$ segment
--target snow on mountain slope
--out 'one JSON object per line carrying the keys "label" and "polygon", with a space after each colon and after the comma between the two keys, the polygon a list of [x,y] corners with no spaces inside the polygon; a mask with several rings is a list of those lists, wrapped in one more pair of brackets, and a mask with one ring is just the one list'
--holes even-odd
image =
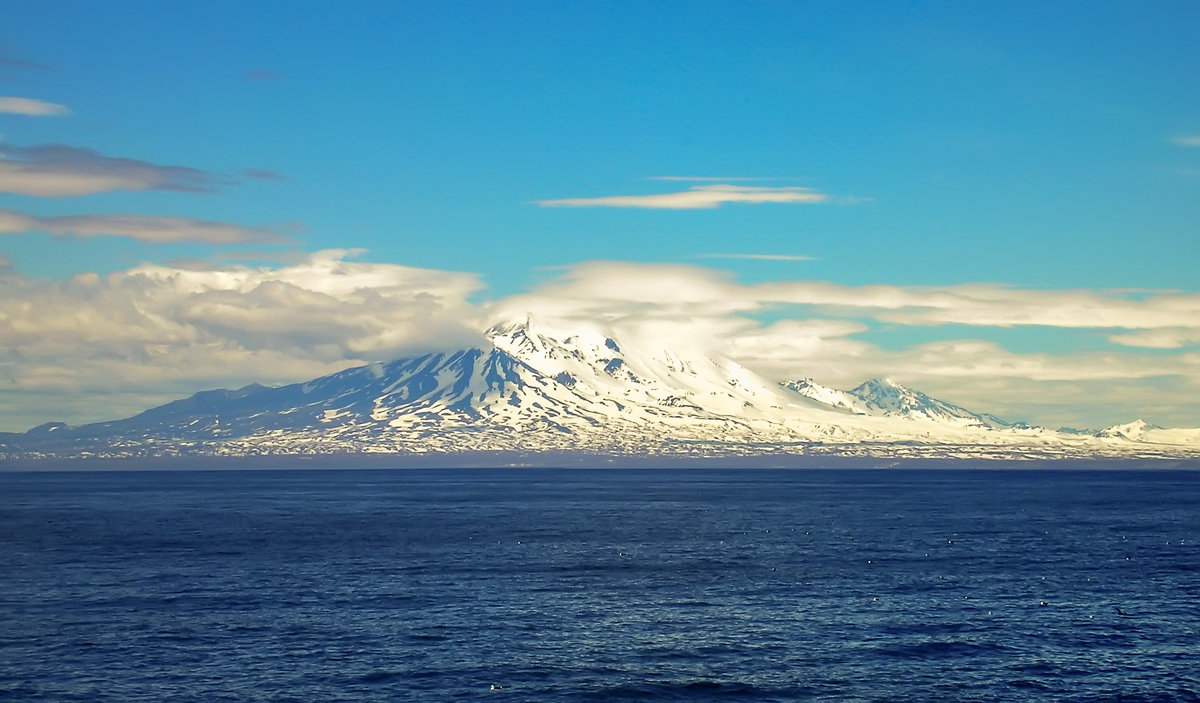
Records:
{"label": "snow on mountain slope", "polygon": [[993,429],[1010,428],[1015,426],[991,415],[978,414],[885,379],[872,379],[849,391],[838,390],[820,385],[807,378],[780,383],[784,388],[818,403],[858,415],[882,417],[894,417],[933,423],[955,428],[989,428]]}
{"label": "snow on mountain slope", "polygon": [[818,384],[808,378],[796,379],[779,384],[784,388],[821,404],[834,408],[839,408],[854,414],[863,415],[881,414],[863,399],[852,393],[831,388]]}
{"label": "snow on mountain slope", "polygon": [[889,380],[876,378],[869,380],[850,391],[850,394],[860,399],[871,409],[886,416],[897,416],[963,427],[986,427],[994,429],[1011,427],[1011,424],[990,415],[974,413],[961,407],[939,400]]}
{"label": "snow on mountain slope", "polygon": [[1098,437],[1108,440],[1120,440],[1151,444],[1200,447],[1200,428],[1182,429],[1168,429],[1149,424],[1143,420],[1139,419],[1130,423],[1108,427],[1096,433]]}
{"label": "snow on mountain slope", "polygon": [[775,386],[729,360],[675,350],[621,347],[613,338],[597,332],[554,333],[528,321],[524,324],[499,326],[488,332],[493,344],[543,374],[569,386],[578,394],[591,397],[615,399],[623,405],[652,406],[739,416],[759,416],[781,407],[784,401]]}
{"label": "snow on mountain slope", "polygon": [[1096,433],[1099,437],[1106,438],[1127,439],[1136,441],[1144,438],[1149,431],[1161,429],[1142,420],[1143,419],[1139,419],[1132,422],[1124,424],[1111,426]]}
{"label": "snow on mountain slope", "polygon": [[1169,454],[1176,445],[1200,448],[1200,441],[1186,432],[1129,426],[1100,433],[1070,435],[1005,423],[887,381],[872,380],[850,391],[833,390],[807,379],[777,384],[728,359],[696,349],[670,349],[621,343],[601,329],[560,329],[527,319],[489,329],[490,346],[434,353],[354,368],[303,383],[273,388],[253,384],[237,390],[205,391],[122,420],[72,427],[54,425],[0,438],[0,456],[152,456],[177,453],[236,454],[371,452],[406,454],[472,451],[601,452],[649,455],[668,453],[696,456],[774,452],[973,457],[1118,455],[1149,446]]}

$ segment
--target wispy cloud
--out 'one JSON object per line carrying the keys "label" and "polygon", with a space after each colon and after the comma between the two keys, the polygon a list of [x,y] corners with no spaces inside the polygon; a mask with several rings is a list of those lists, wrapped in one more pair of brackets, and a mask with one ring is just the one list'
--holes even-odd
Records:
{"label": "wispy cloud", "polygon": [[41,71],[49,70],[49,66],[36,62],[17,58],[6,51],[4,47],[0,47],[0,82],[15,82],[20,80],[15,76],[18,76],[20,71],[26,71],[30,70]]}
{"label": "wispy cloud", "polygon": [[286,176],[272,171],[262,169],[248,168],[241,171],[242,175],[248,178],[265,181],[278,181],[287,180]]}
{"label": "wispy cloud", "polygon": [[36,62],[27,60],[19,59],[0,51],[0,67],[21,69],[48,70],[49,66]]}
{"label": "wispy cloud", "polygon": [[787,281],[739,285],[725,272],[702,267],[676,264],[639,264],[624,262],[593,262],[569,268],[562,276],[540,288],[548,302],[542,304],[583,307],[590,311],[621,310],[629,303],[640,309],[651,302],[659,309],[683,310],[701,317],[714,311],[757,311],[782,305],[802,306],[803,313],[845,318],[870,319],[897,325],[927,327],[951,325],[978,327],[1049,327],[1067,329],[1130,330],[1174,329],[1200,331],[1200,294],[1178,293],[1144,294],[1133,297],[1100,291],[1020,289],[998,285],[961,285],[936,287],[848,286],[818,281]]}
{"label": "wispy cloud", "polygon": [[1191,148],[1200,148],[1200,135],[1179,135],[1171,138],[1171,142],[1179,146]]}
{"label": "wispy cloud", "polygon": [[271,69],[261,67],[248,70],[244,73],[244,77],[249,81],[262,83],[280,81],[283,77],[281,74]]}
{"label": "wispy cloud", "polygon": [[30,116],[59,116],[69,114],[69,109],[64,105],[47,102],[35,99],[15,97],[0,97],[0,113]]}
{"label": "wispy cloud", "polygon": [[115,236],[155,244],[190,242],[217,245],[248,244],[277,244],[290,242],[288,238],[272,230],[239,226],[232,224],[184,218],[130,215],[83,215],[48,217],[39,217],[0,208],[0,234],[42,231],[61,236],[91,237],[98,236]]}
{"label": "wispy cloud", "polygon": [[788,261],[794,261],[794,262],[815,260],[813,257],[798,255],[768,254],[702,254],[691,257],[695,259],[736,260]]}
{"label": "wispy cloud", "polygon": [[134,191],[157,190],[183,192],[213,192],[217,187],[237,182],[229,177],[183,166],[165,166],[132,159],[104,156],[92,150],[57,144],[22,147],[0,144],[0,191],[41,197],[69,197],[121,190]]}
{"label": "wispy cloud", "polygon": [[592,207],[680,210],[713,209],[726,204],[815,204],[829,201],[829,196],[804,187],[787,187],[771,188],[718,184],[714,185],[695,186],[686,191],[661,194],[609,196],[586,198],[573,198],[537,201],[538,206],[547,207],[585,208]]}
{"label": "wispy cloud", "polygon": [[1171,328],[1144,330],[1127,334],[1110,336],[1108,341],[1122,346],[1155,349],[1178,349],[1186,346],[1200,344],[1200,327],[1190,329],[1178,328]]}

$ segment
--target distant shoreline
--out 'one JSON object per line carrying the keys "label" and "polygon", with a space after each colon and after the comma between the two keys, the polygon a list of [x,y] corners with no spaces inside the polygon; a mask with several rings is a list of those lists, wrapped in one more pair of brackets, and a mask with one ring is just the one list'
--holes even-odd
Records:
{"label": "distant shoreline", "polygon": [[480,470],[529,469],[641,469],[706,470],[710,469],[845,470],[1071,470],[1101,471],[1128,470],[1200,470],[1200,458],[1067,458],[1003,459],[860,457],[793,455],[730,456],[718,457],[656,456],[641,457],[624,455],[547,453],[543,454],[515,454],[496,451],[429,455],[331,454],[313,455],[143,457],[129,458],[58,458],[12,459],[0,461],[0,472],[174,471],[201,470],[225,471],[248,470],[284,470],[447,469]]}

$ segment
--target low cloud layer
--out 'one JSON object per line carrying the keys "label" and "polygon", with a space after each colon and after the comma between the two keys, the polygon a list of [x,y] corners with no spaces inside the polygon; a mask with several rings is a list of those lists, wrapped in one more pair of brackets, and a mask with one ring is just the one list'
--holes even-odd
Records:
{"label": "low cloud layer", "polygon": [[289,241],[286,237],[272,230],[239,226],[232,224],[183,218],[128,215],[83,215],[48,217],[38,217],[15,211],[0,209],[0,234],[42,231],[61,236],[89,237],[100,236],[115,236],[155,244],[190,242],[217,245],[252,244],[281,244]]}
{"label": "low cloud layer", "polygon": [[755,187],[725,184],[695,186],[686,191],[658,194],[612,196],[547,200],[537,201],[538,205],[549,208],[583,208],[594,207],[681,210],[713,209],[726,204],[814,204],[829,201],[828,196],[808,188],[796,187]]}
{"label": "low cloud layer", "polygon": [[[967,407],[1051,426],[1100,427],[1145,416],[1156,423],[1200,426],[1200,349],[1200,296],[1170,292],[1050,291],[974,285],[935,287],[853,286],[805,281],[742,285],[725,272],[694,266],[594,262],[570,268],[532,293],[499,301],[488,308],[494,322],[530,311],[560,327],[598,323],[636,343],[662,346],[689,345],[729,356],[777,380],[807,376],[844,389],[871,377],[888,376]],[[1101,351],[1082,350],[1017,352],[987,340],[973,338],[970,331],[1012,327],[1070,329],[1119,346]],[[879,346],[866,322],[897,328],[921,327],[936,335],[938,326],[955,325],[941,340],[898,349]],[[1144,352],[1137,348],[1170,349],[1175,353]]]}
{"label": "low cloud layer", "polygon": [[[1146,330],[1159,329],[1200,330],[1200,294],[1169,292],[1131,294],[1081,290],[1053,291],[1015,288],[996,285],[963,285],[939,287],[847,286],[825,282],[797,281],[745,285],[736,283],[727,273],[697,266],[595,262],[567,269],[560,278],[542,287],[544,304],[554,308],[578,307],[583,315],[608,314],[631,302],[661,310],[680,309],[692,314],[705,310],[720,312],[761,310],[771,306],[802,306],[806,314],[839,317],[868,318],[895,325],[928,327],[951,324],[979,327],[1044,327],[1077,329]],[[1126,340],[1125,345],[1134,346],[1137,340]]]}
{"label": "low cloud layer", "polygon": [[116,191],[147,191],[152,190],[199,193],[216,191],[217,187],[234,183],[229,177],[183,166],[165,166],[132,159],[105,156],[93,150],[58,144],[41,145],[28,147],[0,144],[0,192],[42,197],[69,197]]}
{"label": "low cloud layer", "polygon": [[[158,403],[206,388],[236,386],[251,382],[282,383],[303,380],[362,363],[436,349],[480,343],[466,299],[482,287],[475,275],[351,261],[352,252],[337,250],[317,253],[298,264],[276,268],[219,268],[202,271],[147,265],[105,277],[87,273],[62,282],[27,279],[14,273],[0,276],[0,427],[8,431],[50,419],[81,421],[128,415],[147,407],[115,405],[114,397],[126,398],[131,403]],[[76,409],[77,415],[61,416],[63,407]]]}
{"label": "low cloud layer", "polygon": [[[479,331],[494,323],[532,317],[553,327],[603,328],[629,343],[656,350],[686,346],[729,356],[777,380],[807,376],[829,385],[849,387],[869,377],[885,375],[970,408],[1049,425],[1103,426],[1143,416],[1161,424],[1196,425],[1200,412],[1200,296],[1168,292],[1045,291],[988,286],[904,287],[840,285],[800,281],[743,285],[726,272],[698,266],[596,262],[571,267],[531,292],[474,304],[484,285],[476,275],[356,261],[354,251],[332,250],[311,255],[301,261],[261,267],[225,267],[195,262],[175,267],[146,265],[108,276],[85,274],[64,282],[27,279],[12,270],[0,272],[0,430],[19,430],[50,419],[78,422],[118,417],[206,388],[302,381],[356,364],[482,343]],[[972,335],[960,325],[1087,328],[1096,342],[1087,350],[1016,351]],[[938,340],[898,348],[881,346],[873,335],[877,326],[933,328],[953,321]]]}

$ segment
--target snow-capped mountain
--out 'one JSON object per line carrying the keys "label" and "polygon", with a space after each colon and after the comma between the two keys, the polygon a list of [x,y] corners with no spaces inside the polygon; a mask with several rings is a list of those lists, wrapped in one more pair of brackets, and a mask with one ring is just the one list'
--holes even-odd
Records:
{"label": "snow-capped mountain", "polygon": [[984,427],[997,429],[1015,426],[992,415],[976,413],[955,405],[939,400],[889,380],[881,379],[871,379],[848,392],[861,400],[873,414],[902,417],[963,427]]}
{"label": "snow-capped mountain", "polygon": [[1182,429],[1174,429],[1164,428],[1147,423],[1142,418],[1133,422],[1109,427],[1095,433],[1098,437],[1109,440],[1136,442],[1142,444],[1200,446],[1200,428]]}
{"label": "snow-capped mountain", "polygon": [[303,383],[271,388],[255,384],[236,390],[205,391],[122,420],[70,427],[55,422],[21,434],[0,436],[0,457],[316,454],[350,453],[427,454],[479,451],[705,456],[769,454],[801,454],[942,457],[1083,456],[1200,456],[1200,431],[1154,431],[1132,425],[1089,434],[1067,434],[1007,422],[941,401],[893,382],[874,379],[846,392],[826,387],[808,379],[776,383],[724,357],[694,349],[671,349],[624,344],[599,329],[557,329],[527,320],[491,327],[484,347],[428,354],[354,368]]}
{"label": "snow-capped mountain", "polygon": [[818,403],[833,408],[838,408],[854,414],[861,415],[883,414],[882,410],[871,406],[861,398],[851,392],[834,389],[818,384],[810,378],[803,378],[784,382],[779,384],[784,388]]}
{"label": "snow-capped mountain", "polygon": [[1163,429],[1148,423],[1141,419],[1138,419],[1133,422],[1109,427],[1099,431],[1097,435],[1104,438],[1123,439],[1137,441],[1145,438],[1147,432],[1155,430]]}

